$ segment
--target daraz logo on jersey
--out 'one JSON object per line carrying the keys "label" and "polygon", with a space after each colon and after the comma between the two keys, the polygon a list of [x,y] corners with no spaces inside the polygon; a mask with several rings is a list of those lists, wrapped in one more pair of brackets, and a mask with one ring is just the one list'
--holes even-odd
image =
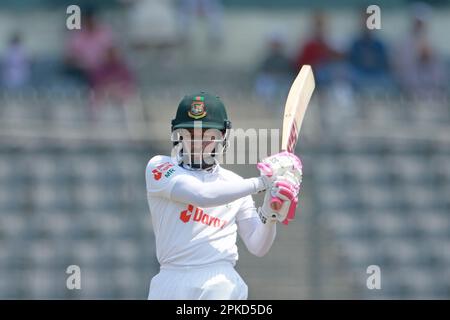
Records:
{"label": "daraz logo on jersey", "polygon": [[166,178],[167,178],[171,176],[175,171],[175,169],[171,167],[175,166],[173,164],[169,162],[166,162],[155,167],[157,168],[152,170],[153,176],[153,178],[157,181],[161,179],[163,173]]}
{"label": "daraz logo on jersey", "polygon": [[[194,222],[198,222],[208,226],[219,228],[223,228],[227,222],[227,221],[219,219],[220,218],[210,216],[201,209],[193,206],[194,205],[189,204],[187,210],[183,210],[180,214],[180,218],[184,223],[188,223],[191,219],[191,216]],[[194,210],[195,207],[195,212]]]}

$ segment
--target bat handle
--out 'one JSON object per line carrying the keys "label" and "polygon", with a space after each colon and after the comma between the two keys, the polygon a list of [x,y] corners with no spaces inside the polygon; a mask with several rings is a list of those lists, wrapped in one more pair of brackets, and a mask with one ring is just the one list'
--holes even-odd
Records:
{"label": "bat handle", "polygon": [[270,206],[272,210],[277,211],[281,209],[283,202],[282,200],[277,197],[272,197],[270,202]]}

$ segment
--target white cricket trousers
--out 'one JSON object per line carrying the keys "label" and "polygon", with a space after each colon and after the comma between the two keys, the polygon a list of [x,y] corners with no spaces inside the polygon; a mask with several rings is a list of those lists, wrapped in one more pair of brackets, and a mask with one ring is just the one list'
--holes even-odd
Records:
{"label": "white cricket trousers", "polygon": [[155,276],[151,280],[148,300],[246,300],[248,295],[248,288],[243,280],[230,263],[225,262],[198,267],[161,267],[160,272]]}

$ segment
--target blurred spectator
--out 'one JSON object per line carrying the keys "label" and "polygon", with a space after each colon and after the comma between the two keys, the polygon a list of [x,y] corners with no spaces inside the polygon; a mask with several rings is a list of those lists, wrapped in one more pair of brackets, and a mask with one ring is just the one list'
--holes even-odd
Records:
{"label": "blurred spectator", "polygon": [[117,47],[111,47],[107,50],[105,58],[101,65],[92,72],[90,80],[93,89],[92,94],[92,104],[96,112],[103,102],[111,101],[124,105],[134,92],[135,90],[135,81],[131,71],[122,57]]}
{"label": "blurred spectator", "polygon": [[207,29],[208,31],[208,38],[211,48],[217,48],[221,43],[223,35],[222,25],[223,21],[223,10],[221,0],[179,0],[180,26],[181,35],[184,42],[188,41],[189,33],[192,26],[192,21],[201,18],[206,18],[208,25]]}
{"label": "blurred spectator", "polygon": [[369,30],[366,25],[366,23],[368,16],[364,8],[361,18],[361,34],[355,39],[351,45],[348,53],[348,57],[351,69],[351,73],[352,83],[355,89],[359,91],[366,89],[382,89],[387,90],[392,89],[392,81],[389,74],[389,63],[386,48],[384,44],[375,34],[376,30]]}
{"label": "blurred spectator", "polygon": [[96,16],[96,10],[92,7],[88,7],[82,10],[82,28],[78,31],[70,31],[66,51],[65,61],[67,73],[84,84],[88,84],[93,72],[103,65],[107,51],[114,45],[112,33],[109,27],[99,22]]}
{"label": "blurred spectator", "polygon": [[264,100],[267,105],[272,106],[276,100],[286,96],[295,73],[295,68],[293,63],[289,57],[285,54],[285,45],[284,40],[280,34],[272,34],[268,42],[268,51],[257,71],[257,75],[255,85],[255,93]]}
{"label": "blurred spectator", "polygon": [[22,39],[20,34],[16,33],[11,36],[8,46],[3,54],[1,63],[2,81],[3,86],[7,89],[19,89],[25,87],[29,83],[30,77],[30,62],[25,49],[22,43]]}
{"label": "blurred spectator", "polygon": [[341,69],[339,66],[339,60],[344,56],[331,46],[326,36],[327,17],[323,12],[319,11],[313,15],[311,36],[298,52],[296,59],[296,66],[298,71],[304,64],[308,64],[312,66],[315,72],[316,81],[319,86],[326,85],[330,85],[336,77],[340,77]]}
{"label": "blurred spectator", "polygon": [[168,0],[122,0],[123,3],[130,5],[129,12],[129,35],[132,46],[137,49],[157,48],[161,48],[171,47],[175,45],[177,41],[176,16],[172,1]]}
{"label": "blurred spectator", "polygon": [[428,36],[428,21],[430,20],[431,8],[427,5],[423,3],[415,3],[412,8],[412,26],[411,33],[405,37],[400,41],[396,50],[394,59],[397,79],[402,89],[408,96],[433,97],[444,95],[447,83],[447,76],[444,65],[432,44]]}

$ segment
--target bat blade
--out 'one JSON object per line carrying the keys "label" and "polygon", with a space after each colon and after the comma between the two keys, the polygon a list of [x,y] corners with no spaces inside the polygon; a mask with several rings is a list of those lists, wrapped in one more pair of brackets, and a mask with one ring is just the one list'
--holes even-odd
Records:
{"label": "bat blade", "polygon": [[[315,81],[311,66],[307,65],[304,65],[291,86],[286,102],[283,119],[282,136],[282,140],[281,149],[292,153],[295,149],[301,127],[305,113],[315,87]],[[272,197],[270,206],[275,211],[280,210],[284,202],[276,197]],[[289,219],[282,223],[287,224]]]}
{"label": "bat blade", "polygon": [[315,82],[313,73],[310,65],[304,65],[294,81],[291,87],[286,101],[283,119],[282,136],[281,150],[292,152],[294,151],[305,113],[315,87]]}

